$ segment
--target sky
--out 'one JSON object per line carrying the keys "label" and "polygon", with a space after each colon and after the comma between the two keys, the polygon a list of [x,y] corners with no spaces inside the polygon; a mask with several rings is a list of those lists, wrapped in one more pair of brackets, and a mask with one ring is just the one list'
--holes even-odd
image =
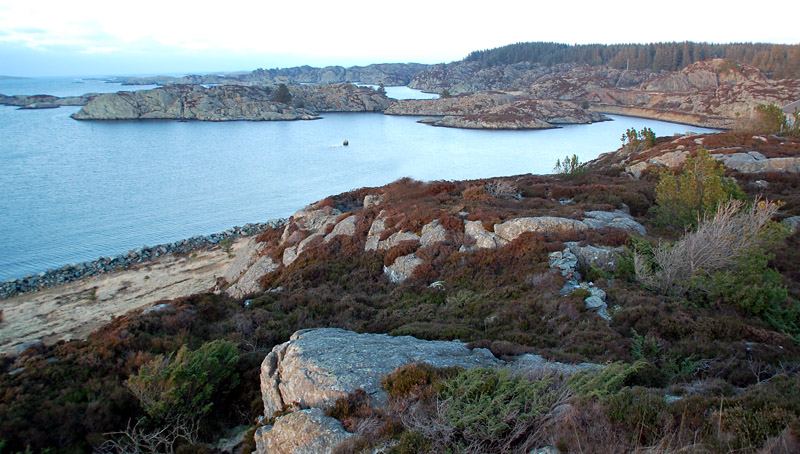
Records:
{"label": "sky", "polygon": [[491,0],[375,2],[350,3],[312,0],[272,2],[268,0],[213,2],[170,0],[123,2],[104,0],[0,0],[0,75],[16,76],[143,75],[201,73],[295,66],[358,65],[393,62],[439,63],[460,60],[470,52],[524,41],[543,41],[573,44],[602,43],[641,43],[673,41],[800,43],[800,29],[795,22],[800,10],[795,0],[771,1],[768,8],[737,8],[732,3],[677,0],[667,2],[619,1],[576,0],[557,2]]}

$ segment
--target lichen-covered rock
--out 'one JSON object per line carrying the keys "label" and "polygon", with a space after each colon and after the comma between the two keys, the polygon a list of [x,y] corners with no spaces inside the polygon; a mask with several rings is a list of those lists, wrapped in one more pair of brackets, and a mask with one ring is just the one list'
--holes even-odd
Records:
{"label": "lichen-covered rock", "polygon": [[342,442],[355,435],[345,430],[341,422],[334,418],[325,416],[324,412],[317,408],[313,408],[294,412],[276,419],[274,425],[261,427],[255,432],[256,450],[257,454],[330,454]]}
{"label": "lichen-covered rock", "polygon": [[577,258],[580,265],[585,267],[594,266],[606,272],[615,272],[619,264],[618,255],[624,253],[624,248],[620,247],[614,248],[605,246],[601,247],[589,245],[583,246],[576,242],[567,242],[565,244],[568,248]]}
{"label": "lichen-covered rock", "polygon": [[226,282],[232,283],[239,279],[246,270],[255,263],[266,245],[265,244],[256,242],[255,237],[250,237],[238,250],[233,262],[222,276]]}
{"label": "lichen-covered rock", "polygon": [[392,248],[405,241],[420,241],[420,236],[414,233],[410,232],[396,232],[391,235],[385,240],[378,242],[377,247],[378,250],[387,250]]}
{"label": "lichen-covered rock", "polygon": [[340,235],[351,236],[355,235],[356,227],[355,222],[357,217],[353,216],[349,216],[336,224],[333,229],[329,234],[324,237],[324,242],[328,242],[335,237]]}
{"label": "lichen-covered rock", "polygon": [[380,237],[384,230],[386,229],[385,224],[385,218],[379,215],[373,222],[368,232],[366,241],[365,246],[365,251],[377,250],[380,241]]}
{"label": "lichen-covered rock", "polygon": [[384,273],[388,276],[392,283],[400,283],[412,276],[414,271],[418,266],[423,264],[425,261],[413,254],[408,255],[399,257],[389,266],[384,266]]}
{"label": "lichen-covered rock", "polygon": [[588,228],[595,229],[600,229],[608,227],[614,228],[632,233],[636,233],[643,236],[646,234],[646,229],[629,214],[619,210],[612,211],[614,212],[602,211],[591,211],[583,213],[587,216],[583,221]]}
{"label": "lichen-covered rock", "polygon": [[508,241],[500,237],[495,233],[486,231],[483,225],[480,221],[467,221],[465,224],[465,233],[476,242],[476,248],[498,248],[508,243]]}
{"label": "lichen-covered rock", "polygon": [[103,94],[92,99],[71,117],[80,120],[127,120],[150,119],[178,119],[208,121],[248,120],[253,121],[307,120],[319,118],[316,113],[305,109],[293,107],[272,101],[272,92],[267,87],[249,87],[233,85],[206,87],[198,85],[175,85],[149,90],[129,91]]}
{"label": "lichen-covered rock", "polygon": [[364,197],[362,205],[364,209],[368,209],[378,205],[383,201],[384,196],[378,195],[369,194]]}
{"label": "lichen-covered rock", "polygon": [[323,233],[319,232],[311,235],[301,241],[296,245],[285,249],[282,260],[284,266],[288,266],[292,264],[308,246],[311,242],[318,238],[323,236]]}
{"label": "lichen-covered rock", "polygon": [[534,99],[529,97],[497,92],[480,92],[451,98],[420,100],[403,100],[392,103],[385,113],[395,115],[436,115],[442,118],[424,122],[437,126],[472,129],[544,129],[553,128],[561,124],[583,124],[608,120],[604,115],[583,109],[575,102],[552,99]]}
{"label": "lichen-covered rock", "polygon": [[535,376],[545,373],[556,373],[567,376],[586,370],[603,368],[596,364],[588,363],[570,364],[550,361],[539,355],[529,354],[523,354],[509,365],[514,372]]}
{"label": "lichen-covered rock", "polygon": [[421,247],[427,247],[442,242],[446,241],[448,232],[443,226],[439,224],[438,220],[435,220],[422,227],[421,234],[420,241]]}
{"label": "lichen-covered rock", "polygon": [[478,366],[496,366],[502,364],[486,349],[468,349],[463,342],[426,341],[407,336],[394,337],[380,334],[361,334],[336,328],[325,328],[299,331],[292,335],[289,341],[274,347],[264,360],[261,369],[261,388],[266,418],[272,418],[277,411],[287,408],[314,408],[327,409],[338,399],[359,388],[370,395],[375,405],[385,405],[387,397],[380,384],[381,378],[398,367],[409,363],[423,361],[437,367],[457,366],[467,368]]}
{"label": "lichen-covered rock", "polygon": [[[339,216],[342,214],[340,210],[330,207],[317,208],[310,206],[297,211],[292,217],[291,221],[298,229],[315,233],[323,231],[331,224],[336,222]],[[290,230],[287,225],[286,233]]]}
{"label": "lichen-covered rock", "polygon": [[279,264],[274,261],[270,256],[265,255],[257,260],[244,274],[236,283],[224,292],[232,298],[241,298],[264,290],[259,281],[264,276],[274,271],[278,268]]}
{"label": "lichen-covered rock", "polygon": [[789,229],[791,233],[797,232],[798,226],[800,226],[800,216],[793,216],[783,220],[783,222]]}
{"label": "lichen-covered rock", "polygon": [[563,233],[573,231],[584,231],[588,229],[587,225],[580,221],[572,219],[547,216],[542,217],[528,217],[511,219],[501,224],[496,224],[494,227],[495,234],[507,241],[512,241],[518,237],[523,233],[529,232],[550,233]]}

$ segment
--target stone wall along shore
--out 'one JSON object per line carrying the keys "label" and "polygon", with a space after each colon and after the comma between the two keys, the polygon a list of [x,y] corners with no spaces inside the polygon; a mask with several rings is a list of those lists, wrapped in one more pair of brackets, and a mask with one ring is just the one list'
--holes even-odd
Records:
{"label": "stone wall along shore", "polygon": [[187,252],[199,247],[216,245],[225,240],[257,234],[268,228],[280,228],[288,221],[284,219],[272,219],[262,223],[248,223],[242,227],[236,226],[222,232],[203,236],[196,236],[171,243],[148,247],[142,247],[111,257],[102,257],[93,261],[69,264],[56,269],[52,269],[36,274],[31,274],[19,279],[8,280],[0,284],[0,299],[5,299],[21,294],[40,290],[74,281],[91,276],[125,268],[135,263],[141,263],[164,255]]}

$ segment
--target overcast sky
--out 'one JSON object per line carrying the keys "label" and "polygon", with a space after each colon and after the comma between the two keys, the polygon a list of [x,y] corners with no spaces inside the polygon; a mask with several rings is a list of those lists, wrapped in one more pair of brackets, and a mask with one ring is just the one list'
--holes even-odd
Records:
{"label": "overcast sky", "polygon": [[157,74],[247,70],[302,65],[322,66],[336,64],[347,66],[386,62],[438,63],[459,60],[470,52],[523,41],[547,41],[569,43],[639,43],[675,41],[800,43],[797,0],[782,0],[765,3],[768,7],[737,8],[732,3],[677,0],[661,2],[629,1],[467,1],[344,2],[308,0],[296,2],[218,0],[205,7],[202,1],[143,0],[128,2],[101,0],[0,0],[0,75],[27,76]]}

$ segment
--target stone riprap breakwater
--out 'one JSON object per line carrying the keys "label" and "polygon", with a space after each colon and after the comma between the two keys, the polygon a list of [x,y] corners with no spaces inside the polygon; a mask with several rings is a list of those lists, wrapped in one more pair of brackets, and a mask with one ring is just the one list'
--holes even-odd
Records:
{"label": "stone riprap breakwater", "polygon": [[36,291],[78,280],[90,276],[125,268],[136,263],[141,263],[164,255],[189,252],[197,248],[217,245],[225,240],[246,236],[256,235],[268,228],[280,228],[286,224],[287,219],[270,219],[263,223],[248,223],[241,227],[236,226],[222,232],[203,236],[196,236],[171,243],[149,247],[145,246],[111,257],[102,257],[93,261],[66,265],[56,269],[52,269],[33,275],[28,275],[20,279],[7,280],[0,285],[0,299],[4,299],[25,293]]}

